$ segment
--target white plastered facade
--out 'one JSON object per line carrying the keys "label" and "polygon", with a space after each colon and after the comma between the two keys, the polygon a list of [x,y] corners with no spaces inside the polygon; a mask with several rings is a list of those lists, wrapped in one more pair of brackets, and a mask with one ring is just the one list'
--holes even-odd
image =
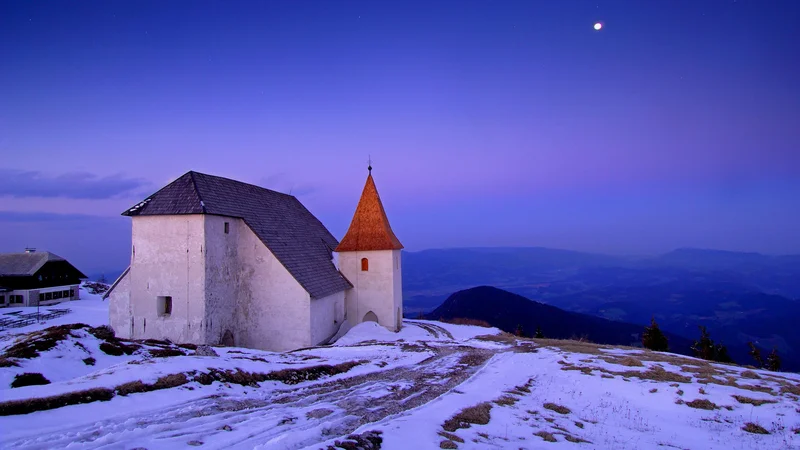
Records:
{"label": "white plastered facade", "polygon": [[[305,347],[325,342],[338,332],[345,318],[345,290],[323,298],[311,299],[309,295],[242,219],[204,214],[190,215],[133,216],[132,253],[130,268],[115,285],[109,296],[109,322],[119,337],[133,339],[166,339],[180,343],[232,345],[274,351],[282,351]],[[164,315],[163,301],[158,298],[171,297],[172,311]]]}
{"label": "white plastered facade", "polygon": [[[340,252],[338,258],[340,270],[355,287],[346,292],[346,306],[348,323],[352,326],[374,318],[369,313],[373,313],[379,324],[392,331],[398,331],[402,326],[402,263],[400,250],[376,250],[374,251],[356,251]],[[366,270],[362,270],[362,259],[367,261]]]}

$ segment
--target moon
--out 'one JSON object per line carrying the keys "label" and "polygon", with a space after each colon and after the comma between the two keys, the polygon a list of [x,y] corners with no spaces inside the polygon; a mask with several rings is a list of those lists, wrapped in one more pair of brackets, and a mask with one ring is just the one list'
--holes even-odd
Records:
{"label": "moon", "polygon": [[602,23],[598,22],[596,22],[593,27],[594,29],[598,31],[602,29],[603,27]]}

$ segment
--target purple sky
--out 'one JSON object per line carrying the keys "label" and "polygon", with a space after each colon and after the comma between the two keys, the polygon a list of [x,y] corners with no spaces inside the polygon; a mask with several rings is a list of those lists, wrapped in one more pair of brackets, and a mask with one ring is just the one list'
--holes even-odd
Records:
{"label": "purple sky", "polygon": [[[372,154],[375,179],[394,229],[408,250],[463,246],[532,245],[621,254],[657,253],[686,246],[779,253],[800,253],[800,27],[800,1],[621,1],[536,2],[315,2],[106,2],[2,2],[0,15],[0,251],[19,251],[29,245],[62,254],[87,272],[124,268],[129,258],[130,220],[119,213],[189,169],[224,176],[295,194],[339,237],[343,236],[365,181],[367,156]],[[591,27],[598,20],[606,25],[599,33]]]}

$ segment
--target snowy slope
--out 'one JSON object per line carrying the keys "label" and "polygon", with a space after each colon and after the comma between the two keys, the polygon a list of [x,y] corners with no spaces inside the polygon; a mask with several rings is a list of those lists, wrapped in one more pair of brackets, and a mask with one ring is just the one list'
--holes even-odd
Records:
{"label": "snowy slope", "polygon": [[[407,319],[400,333],[392,333],[370,322],[357,326],[331,346],[281,353],[233,348],[214,348],[220,356],[196,356],[194,348],[157,343],[142,344],[129,355],[109,356],[99,348],[105,342],[89,329],[75,329],[55,346],[33,358],[10,358],[18,366],[0,367],[0,411],[13,412],[51,397],[71,398],[74,392],[100,388],[107,398],[27,413],[0,416],[0,448],[134,448],[161,449],[186,447],[252,449],[346,448],[347,435],[365,448],[370,439],[384,449],[451,448],[767,449],[800,448],[800,375],[773,373],[717,364],[670,354],[611,348],[571,341],[518,340],[495,329]],[[72,322],[104,323],[90,318],[106,305],[89,297],[84,309],[71,302]],[[9,388],[13,377],[22,372],[41,372],[52,384]],[[185,353],[181,356],[154,357],[162,349]],[[4,351],[24,337],[18,336],[0,343]],[[96,360],[94,367],[82,363],[88,353]],[[758,431],[757,425],[769,434],[752,433],[744,430]]]}

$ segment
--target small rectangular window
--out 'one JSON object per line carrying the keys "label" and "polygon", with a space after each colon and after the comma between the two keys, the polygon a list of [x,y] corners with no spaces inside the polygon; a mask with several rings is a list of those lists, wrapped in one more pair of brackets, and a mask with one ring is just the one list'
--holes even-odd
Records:
{"label": "small rectangular window", "polygon": [[45,293],[45,300],[52,300],[52,293],[48,292],[49,293]]}
{"label": "small rectangular window", "polygon": [[163,316],[170,315],[172,311],[172,296],[158,296],[157,299],[158,315]]}
{"label": "small rectangular window", "polygon": [[229,234],[229,222],[224,222],[224,232],[225,234]]}
{"label": "small rectangular window", "polygon": [[43,293],[40,293],[39,296],[39,301],[44,301],[45,299],[45,297]]}
{"label": "small rectangular window", "polygon": [[5,297],[4,295],[0,295],[0,304],[4,304],[5,302]]}

